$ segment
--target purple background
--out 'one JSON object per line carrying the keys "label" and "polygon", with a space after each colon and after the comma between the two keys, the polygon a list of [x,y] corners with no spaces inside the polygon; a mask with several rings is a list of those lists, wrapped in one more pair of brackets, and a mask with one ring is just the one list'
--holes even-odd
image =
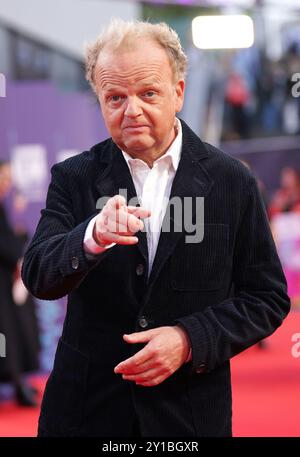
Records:
{"label": "purple background", "polygon": [[[43,144],[46,148],[47,152],[50,180],[50,167],[55,163],[57,152],[63,149],[76,149],[80,151],[88,149],[93,145],[104,139],[108,136],[97,100],[91,94],[67,92],[60,90],[49,82],[19,82],[7,84],[6,98],[0,98],[0,159],[9,159],[13,146],[23,144]],[[26,226],[30,233],[34,231],[39,215],[39,211],[44,206],[44,202],[29,203],[28,209],[24,217]]]}

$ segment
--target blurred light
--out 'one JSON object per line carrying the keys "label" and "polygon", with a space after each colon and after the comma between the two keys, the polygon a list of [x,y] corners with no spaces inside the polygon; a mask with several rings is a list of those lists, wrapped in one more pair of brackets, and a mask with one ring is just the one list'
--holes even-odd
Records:
{"label": "blurred light", "polygon": [[192,33],[194,45],[199,48],[204,49],[215,49],[238,48],[247,48],[252,46],[254,42],[254,32],[253,21],[249,16],[243,15],[223,15],[221,16],[199,16],[194,18],[192,22]]}
{"label": "blurred light", "polygon": [[[248,7],[252,7],[256,0],[147,0],[146,3],[162,4],[163,5],[167,4],[174,5],[179,4],[204,7],[205,6],[235,6]],[[278,0],[282,2],[287,0]],[[141,0],[135,0],[137,2]],[[298,1],[300,0],[293,0]],[[294,1],[290,0],[288,1]]]}
{"label": "blurred light", "polygon": [[0,73],[0,97],[5,97],[6,95],[6,79],[4,74]]}

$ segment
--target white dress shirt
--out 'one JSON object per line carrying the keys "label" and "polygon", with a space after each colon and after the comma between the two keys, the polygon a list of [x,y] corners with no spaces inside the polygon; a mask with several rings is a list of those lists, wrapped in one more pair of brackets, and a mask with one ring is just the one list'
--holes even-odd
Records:
{"label": "white dress shirt", "polygon": [[[137,195],[142,207],[151,211],[151,217],[143,219],[147,235],[148,254],[149,264],[149,276],[151,271],[159,240],[162,223],[169,199],[172,183],[177,170],[181,155],[182,141],[182,130],[180,121],[176,117],[177,136],[165,154],[156,160],[151,169],[143,160],[136,158],[132,158],[127,152],[122,151],[132,177],[135,187]],[[99,254],[116,243],[113,243],[105,248],[99,246],[95,241],[92,235],[96,216],[90,222],[86,230],[84,240],[84,248],[86,253],[91,254]]]}

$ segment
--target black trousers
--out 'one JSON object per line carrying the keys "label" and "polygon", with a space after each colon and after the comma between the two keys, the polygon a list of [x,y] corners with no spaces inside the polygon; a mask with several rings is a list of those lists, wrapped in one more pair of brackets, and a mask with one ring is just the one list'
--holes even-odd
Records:
{"label": "black trousers", "polygon": [[[135,418],[132,424],[132,426],[131,430],[127,436],[127,437],[134,438],[138,438],[142,436],[139,424],[138,418],[136,415]],[[48,437],[55,437],[59,436],[60,437],[64,437],[64,435],[62,434],[58,435],[50,432],[46,430],[39,426],[38,429],[37,437],[39,438]],[[77,437],[76,433],[75,433],[71,435],[75,437]],[[116,432],[116,436],[118,435]],[[80,436],[82,435],[77,435]]]}

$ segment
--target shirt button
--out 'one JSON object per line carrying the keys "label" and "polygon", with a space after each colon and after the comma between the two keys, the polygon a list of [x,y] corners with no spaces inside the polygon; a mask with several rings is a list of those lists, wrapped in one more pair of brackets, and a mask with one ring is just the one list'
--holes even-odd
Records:
{"label": "shirt button", "polygon": [[206,368],[206,367],[205,363],[201,363],[196,370],[196,373],[200,374],[204,372]]}
{"label": "shirt button", "polygon": [[136,273],[139,277],[140,276],[144,273],[144,265],[142,264],[138,264],[136,268]]}
{"label": "shirt button", "polygon": [[79,265],[79,261],[77,257],[72,257],[71,262],[72,268],[75,270],[77,270]]}
{"label": "shirt button", "polygon": [[146,317],[145,316],[141,316],[139,319],[139,323],[140,327],[145,328],[147,327],[149,323]]}

